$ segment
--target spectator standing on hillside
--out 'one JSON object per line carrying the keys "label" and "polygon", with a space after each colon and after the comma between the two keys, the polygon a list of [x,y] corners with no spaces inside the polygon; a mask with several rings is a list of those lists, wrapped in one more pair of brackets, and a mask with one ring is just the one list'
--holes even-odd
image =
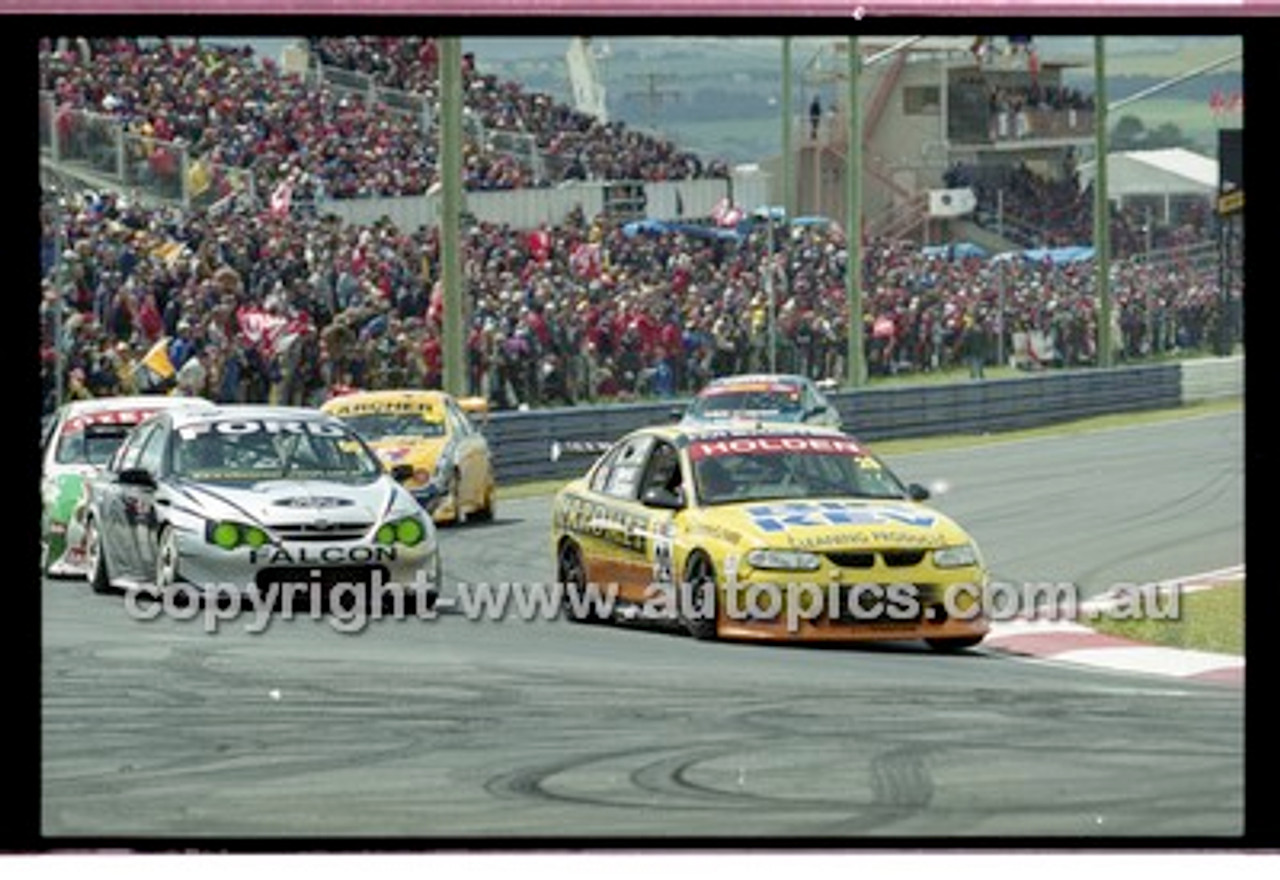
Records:
{"label": "spectator standing on hillside", "polygon": [[972,312],[964,316],[961,340],[961,355],[969,367],[971,379],[983,379],[986,354],[986,345],[985,330],[977,315]]}

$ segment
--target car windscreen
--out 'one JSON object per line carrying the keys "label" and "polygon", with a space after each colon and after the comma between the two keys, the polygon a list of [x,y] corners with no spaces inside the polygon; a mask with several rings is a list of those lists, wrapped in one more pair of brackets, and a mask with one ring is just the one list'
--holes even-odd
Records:
{"label": "car windscreen", "polygon": [[349,428],[337,423],[263,418],[202,422],[179,428],[175,433],[172,460],[174,474],[204,482],[233,482],[278,479],[321,479],[364,483],[376,479],[383,471],[382,466]]}
{"label": "car windscreen", "polygon": [[851,439],[813,436],[774,436],[770,435],[698,440],[691,443],[689,450],[699,501],[705,505],[786,499],[868,498],[901,499],[908,497],[905,486],[885,465]]}
{"label": "car windscreen", "polygon": [[367,440],[374,441],[390,438],[424,438],[441,437],[445,435],[445,427],[443,422],[430,420],[423,413],[413,412],[396,412],[394,413],[368,413],[340,417],[348,426]]}
{"label": "car windscreen", "polygon": [[107,464],[130,431],[134,425],[116,424],[87,425],[81,429],[65,432],[59,439],[55,456],[55,461],[60,464],[90,464],[101,468]]}
{"label": "car windscreen", "polygon": [[762,390],[750,389],[718,390],[696,398],[690,407],[691,414],[705,418],[726,417],[745,414],[766,414],[786,420],[799,420],[803,417],[800,388],[771,388]]}

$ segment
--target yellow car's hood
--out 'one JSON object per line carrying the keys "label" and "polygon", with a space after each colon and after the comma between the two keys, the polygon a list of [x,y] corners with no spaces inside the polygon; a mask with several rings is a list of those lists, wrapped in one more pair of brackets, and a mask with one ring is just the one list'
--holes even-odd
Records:
{"label": "yellow car's hood", "polygon": [[704,524],[737,538],[737,543],[788,549],[820,550],[834,548],[895,548],[908,547],[933,548],[969,542],[970,538],[954,521],[935,510],[911,501],[832,499],[828,500],[766,501],[720,505],[703,509]]}

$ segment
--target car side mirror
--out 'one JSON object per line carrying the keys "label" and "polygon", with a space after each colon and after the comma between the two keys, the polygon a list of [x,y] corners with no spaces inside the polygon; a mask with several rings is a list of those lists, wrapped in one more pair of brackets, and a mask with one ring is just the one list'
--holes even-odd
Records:
{"label": "car side mirror", "polygon": [[917,502],[927,500],[931,495],[929,489],[924,486],[917,483],[910,483],[907,488],[910,499]]}
{"label": "car side mirror", "polygon": [[154,477],[149,471],[139,468],[131,468],[120,471],[117,475],[117,480],[120,484],[124,485],[148,488],[156,488],[156,481]]}
{"label": "car side mirror", "polygon": [[684,409],[681,407],[674,407],[669,410],[668,416],[670,421],[676,422],[682,420],[684,413]]}
{"label": "car side mirror", "polygon": [[685,506],[685,500],[680,490],[671,490],[664,487],[652,487],[642,492],[641,503],[648,507],[671,510],[682,510]]}
{"label": "car side mirror", "polygon": [[414,473],[414,468],[412,464],[406,463],[397,463],[391,467],[389,473],[396,482],[403,483],[412,477]]}

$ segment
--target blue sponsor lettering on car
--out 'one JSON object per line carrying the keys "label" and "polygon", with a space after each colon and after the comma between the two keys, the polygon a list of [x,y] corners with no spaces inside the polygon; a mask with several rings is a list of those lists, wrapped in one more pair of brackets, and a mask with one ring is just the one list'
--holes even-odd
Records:
{"label": "blue sponsor lettering on car", "polygon": [[782,532],[793,528],[841,525],[882,525],[897,524],[923,528],[931,527],[937,518],[929,513],[881,506],[867,507],[855,502],[823,501],[819,502],[792,502],[749,506],[747,512],[754,524],[766,532]]}

